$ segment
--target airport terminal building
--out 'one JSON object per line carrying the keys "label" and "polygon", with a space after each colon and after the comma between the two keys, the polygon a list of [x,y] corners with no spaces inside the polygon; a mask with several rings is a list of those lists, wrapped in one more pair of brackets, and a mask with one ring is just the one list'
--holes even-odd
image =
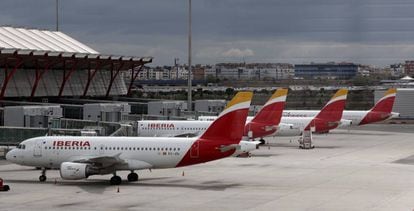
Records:
{"label": "airport terminal building", "polygon": [[[33,29],[6,27],[0,27],[0,81],[1,86],[0,99],[22,97],[51,97],[74,96],[97,96],[126,95],[130,92],[132,85],[138,74],[135,70],[139,70],[143,65],[152,61],[151,57],[140,57],[122,56],[104,55],[67,35],[59,31],[52,31]],[[122,76],[126,70],[131,70],[132,77],[129,84],[125,83]]]}

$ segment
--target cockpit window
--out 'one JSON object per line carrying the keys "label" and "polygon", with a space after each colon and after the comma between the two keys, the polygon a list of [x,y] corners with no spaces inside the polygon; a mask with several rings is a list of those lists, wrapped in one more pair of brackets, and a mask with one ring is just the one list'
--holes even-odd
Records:
{"label": "cockpit window", "polygon": [[15,148],[21,149],[25,149],[25,145],[21,144],[20,144]]}

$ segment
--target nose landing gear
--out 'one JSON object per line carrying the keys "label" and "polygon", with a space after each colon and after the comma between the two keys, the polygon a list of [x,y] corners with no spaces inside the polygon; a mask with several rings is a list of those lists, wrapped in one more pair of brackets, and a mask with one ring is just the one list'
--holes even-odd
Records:
{"label": "nose landing gear", "polygon": [[45,182],[47,180],[46,173],[46,168],[42,168],[42,172],[40,177],[39,175],[39,181],[41,182]]}

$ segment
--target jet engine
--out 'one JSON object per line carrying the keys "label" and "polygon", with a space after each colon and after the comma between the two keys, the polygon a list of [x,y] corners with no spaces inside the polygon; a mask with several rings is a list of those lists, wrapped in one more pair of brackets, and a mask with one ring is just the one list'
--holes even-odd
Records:
{"label": "jet engine", "polygon": [[339,127],[343,128],[341,127],[347,127],[352,126],[352,120],[342,119],[341,119]]}
{"label": "jet engine", "polygon": [[259,144],[262,142],[258,141],[242,141],[244,140],[240,141],[239,145],[237,149],[237,151],[245,152],[249,152],[256,149],[259,149]]}
{"label": "jet engine", "polygon": [[89,177],[91,175],[99,173],[91,166],[92,165],[81,163],[67,162],[63,162],[60,167],[60,174],[63,179],[72,180],[84,179]]}

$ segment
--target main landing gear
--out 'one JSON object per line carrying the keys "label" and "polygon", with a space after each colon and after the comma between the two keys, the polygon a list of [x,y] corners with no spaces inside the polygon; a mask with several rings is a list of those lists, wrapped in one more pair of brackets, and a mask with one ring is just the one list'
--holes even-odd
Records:
{"label": "main landing gear", "polygon": [[39,177],[39,181],[41,182],[45,182],[47,178],[46,175],[46,168],[42,168],[42,171],[40,176]]}
{"label": "main landing gear", "polygon": [[115,176],[111,177],[110,182],[111,185],[120,185],[122,181],[121,177],[120,177],[115,174],[113,175]]}
{"label": "main landing gear", "polygon": [[139,181],[138,180],[138,174],[132,171],[130,172],[132,173],[128,174],[127,178],[129,182]]}
{"label": "main landing gear", "polygon": [[[122,181],[121,177],[120,177],[115,174],[113,175],[115,176],[111,177],[110,182],[111,185],[120,185]],[[132,173],[128,174],[127,178],[129,182],[130,182],[138,181],[138,174],[132,171],[130,172]]]}

